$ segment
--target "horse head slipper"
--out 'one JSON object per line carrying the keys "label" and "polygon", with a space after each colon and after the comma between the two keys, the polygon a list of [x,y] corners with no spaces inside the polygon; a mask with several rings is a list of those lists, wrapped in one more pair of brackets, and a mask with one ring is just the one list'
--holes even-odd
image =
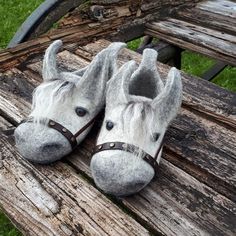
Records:
{"label": "horse head slipper", "polygon": [[108,83],[108,87],[106,93],[106,104],[105,117],[93,152],[93,156],[90,164],[92,175],[97,186],[105,192],[117,196],[125,196],[136,193],[145,187],[153,178],[157,169],[162,153],[163,139],[168,126],[175,117],[181,105],[182,97],[182,84],[180,74],[176,68],[173,68],[169,71],[165,85],[159,75],[156,65],[157,53],[151,49],[145,49],[143,56],[142,61],[138,68],[134,61],[130,61],[123,65],[114,75]]}
{"label": "horse head slipper", "polygon": [[96,116],[105,104],[105,94],[106,84],[116,69],[115,60],[120,49],[126,46],[124,43],[113,43],[105,49],[98,53],[88,66],[77,71],[71,72],[60,72],[57,67],[56,59],[56,55],[62,45],[62,40],[57,40],[48,47],[44,56],[42,73],[43,81],[35,90],[33,95],[32,110],[28,118],[21,123],[16,129],[14,134],[17,148],[23,157],[33,162],[44,164],[50,163],[60,159],[72,151],[86,136],[93,124]]}

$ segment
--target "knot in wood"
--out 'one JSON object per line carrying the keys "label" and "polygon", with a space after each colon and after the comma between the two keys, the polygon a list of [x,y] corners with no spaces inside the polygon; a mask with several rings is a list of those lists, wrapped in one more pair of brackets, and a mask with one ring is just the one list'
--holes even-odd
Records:
{"label": "knot in wood", "polygon": [[104,8],[103,6],[95,5],[93,6],[91,6],[90,9],[90,16],[91,18],[99,21],[103,19],[104,17]]}

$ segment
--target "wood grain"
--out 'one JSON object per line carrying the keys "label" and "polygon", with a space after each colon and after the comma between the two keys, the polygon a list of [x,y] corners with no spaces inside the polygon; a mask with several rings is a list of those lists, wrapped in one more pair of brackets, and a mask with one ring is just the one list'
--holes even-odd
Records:
{"label": "wood grain", "polygon": [[173,14],[175,18],[180,19],[193,24],[198,25],[204,26],[204,27],[217,30],[219,32],[224,32],[235,36],[236,34],[236,29],[235,20],[231,18],[220,15],[216,13],[209,12],[204,10],[202,10],[196,7],[190,8],[182,7],[181,9],[175,10],[174,10]]}
{"label": "wood grain", "polygon": [[191,6],[183,5],[177,8],[174,8],[169,15],[163,15],[155,22],[150,22],[146,24],[145,34],[159,38],[165,41],[178,46],[181,48],[191,50],[225,62],[230,65],[236,65],[236,53],[235,55],[236,43],[235,39],[236,31],[235,23],[236,13],[236,3],[233,1],[223,1],[219,0],[215,1],[209,0],[211,1],[202,1]]}
{"label": "wood grain", "polygon": [[[16,151],[11,137],[7,137],[1,132],[0,137],[1,141],[0,146],[1,151],[0,160],[0,200],[1,206],[7,214],[21,231],[26,235],[124,235],[149,235],[148,231],[139,224],[115,205],[86,181],[81,175],[77,174],[74,170],[64,163],[60,162],[50,165],[45,166],[41,165],[33,165],[24,160]],[[0,126],[6,126],[5,120]],[[4,120],[1,117],[0,121]]]}
{"label": "wood grain", "polygon": [[[166,146],[158,178],[140,193],[134,196],[120,200],[120,204],[133,215],[154,234],[160,233],[166,235],[235,235],[235,223],[235,178],[234,174],[235,158],[235,130],[233,125],[235,121],[235,110],[229,109],[234,103],[234,95],[216,86],[204,81],[189,77],[183,73],[184,91],[184,107],[181,112],[168,131]],[[33,173],[37,171],[54,183],[57,188],[66,190],[73,202],[76,201],[75,193],[69,183],[74,183],[78,177],[76,172],[83,173],[86,177],[91,177],[89,166],[91,151],[98,128],[96,126],[89,137],[68,157],[64,161],[48,167],[34,166]],[[58,57],[60,68],[71,70],[86,65],[98,51],[107,46],[109,42],[102,40],[78,48],[76,52],[81,58],[66,51],[59,53]],[[40,78],[41,61],[32,63],[28,62],[23,67],[27,72],[32,71],[31,75],[37,74],[37,78]],[[140,62],[140,55],[125,49],[119,57],[119,65],[132,58]],[[16,103],[29,100],[29,94],[17,93],[12,103],[16,107],[25,106]],[[158,67],[161,71],[162,76],[166,76],[169,67],[158,63]],[[212,114],[219,115],[229,122],[212,121]],[[23,72],[25,83],[29,83],[28,75]],[[24,107],[24,113],[28,113],[29,108]],[[201,88],[204,92],[200,91],[195,88]],[[204,115],[206,110],[210,114]],[[205,97],[207,102],[202,101]],[[60,191],[58,197],[62,196]],[[73,64],[70,63],[73,57]]]}
{"label": "wood grain", "polygon": [[[67,15],[60,21],[57,29],[53,29],[47,33],[33,40],[22,43],[14,48],[2,50],[0,53],[0,61],[1,65],[0,72],[5,71],[23,63],[28,59],[32,59],[32,57],[36,57],[44,52],[52,40],[60,39],[64,42],[65,50],[69,47],[76,47],[80,45],[84,45],[95,40],[102,38],[106,38],[115,41],[128,41],[143,36],[146,22],[159,18],[162,15],[169,15],[175,6],[177,8],[184,4],[189,5],[200,1],[181,0],[175,1],[170,0],[166,1],[151,1],[147,0],[142,3],[138,1],[131,1],[121,0],[113,2],[94,1],[80,5],[79,7]],[[103,8],[102,16],[96,17],[96,12],[92,11],[93,7],[98,5]]]}
{"label": "wood grain", "polygon": [[236,5],[235,1],[221,0],[213,0],[215,1],[210,0],[212,1],[207,1],[197,4],[197,8],[214,13],[216,13],[225,16],[230,17],[234,19],[236,19]]}
{"label": "wood grain", "polygon": [[157,22],[149,23],[145,26],[147,27],[146,33],[152,36],[157,37],[182,48],[192,50],[217,59],[221,59],[232,65],[236,65],[236,57],[235,48],[236,50],[235,41],[235,37],[228,34],[223,34],[216,30],[209,29],[179,20],[171,18]]}
{"label": "wood grain", "polygon": [[[151,182],[151,184],[138,194],[132,197],[122,199],[122,203],[144,220],[147,224],[165,235],[228,235],[233,235],[236,230],[234,223],[236,217],[234,209],[236,204],[227,198],[177,167],[165,160],[175,158],[175,154],[171,157],[165,152],[163,161],[162,159],[157,179]],[[71,156],[67,158],[68,163],[72,163],[72,166],[82,171],[91,177],[91,173],[89,167],[89,160],[88,158],[91,154],[91,147],[94,143],[94,140],[87,139],[83,145],[74,152]],[[223,220],[229,229],[225,230],[221,223]]]}

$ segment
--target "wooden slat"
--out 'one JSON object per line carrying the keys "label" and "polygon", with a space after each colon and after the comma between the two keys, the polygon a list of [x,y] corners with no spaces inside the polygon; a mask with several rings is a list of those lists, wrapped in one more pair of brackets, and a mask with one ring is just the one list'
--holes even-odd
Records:
{"label": "wooden slat", "polygon": [[[166,160],[174,158],[165,153],[164,158],[161,162],[160,168],[158,174],[158,178],[138,194],[132,197],[123,199],[122,203],[138,215],[143,218],[148,225],[158,230],[165,235],[221,235],[221,229],[223,235],[233,235],[236,231],[235,225],[233,223],[236,218],[236,213],[231,207],[235,206],[235,204],[227,198],[197,180],[172,164]],[[87,155],[90,155],[91,150],[88,146],[92,144],[88,139],[86,142],[81,148],[78,148],[78,154],[76,153],[67,159],[71,163],[80,170],[91,176]],[[224,231],[222,227],[221,221],[222,219],[227,226],[228,230]]]}
{"label": "wooden slat", "polygon": [[221,0],[212,0],[208,1],[205,1],[201,3],[197,4],[197,6],[196,7],[200,9],[214,13],[216,13],[225,16],[230,17],[234,19],[236,19],[236,5],[235,1]]}
{"label": "wooden slat", "polygon": [[227,34],[223,34],[215,30],[209,29],[182,21],[175,19],[168,19],[162,21],[149,23],[146,25],[147,27],[146,33],[164,40],[168,42],[179,46],[186,49],[199,52],[203,54],[217,59],[227,61],[228,64],[236,65],[236,50],[235,37]]}
{"label": "wooden slat", "polygon": [[[122,202],[140,218],[152,229],[167,235],[186,235],[193,235],[212,234],[219,235],[223,233],[226,235],[232,235],[235,230],[234,226],[231,222],[234,216],[236,204],[226,198],[179,169],[168,162],[163,161],[159,174],[159,178],[143,191],[134,197],[125,199]],[[75,181],[70,169],[66,171],[65,164],[58,163],[52,166],[35,166],[43,176],[48,176],[47,178],[59,187],[65,191],[71,193],[71,189],[68,189],[67,184],[69,180],[73,186],[82,186]],[[85,142],[83,147],[78,148],[72,156],[68,157],[67,162],[72,164],[72,166],[78,168],[78,171],[83,171],[91,176],[88,163],[90,154],[94,141],[88,138]],[[54,186],[50,186],[57,192],[58,198],[63,194]],[[218,221],[224,221],[228,228],[223,227]],[[81,194],[76,187],[76,194],[81,195]],[[75,216],[76,222],[81,222]],[[18,205],[13,201],[11,205]],[[164,158],[168,159],[167,154],[165,154]],[[9,151],[13,153],[12,146]],[[7,146],[4,140],[3,145]],[[31,172],[35,173],[35,168]],[[30,209],[30,211],[35,211],[35,209]],[[29,181],[23,180],[28,184]],[[62,185],[65,181],[66,186]],[[27,197],[31,199],[32,195]],[[39,208],[42,206],[35,205]],[[51,192],[47,188],[47,192]],[[9,206],[5,205],[6,209]],[[66,222],[63,217],[63,222]],[[44,222],[46,220],[40,219]],[[86,153],[84,153],[84,147]],[[32,180],[30,175],[31,182]]]}
{"label": "wooden slat", "polygon": [[[62,51],[64,52],[58,54],[57,59],[59,62],[60,60],[59,69],[61,71],[73,71],[85,66],[89,64],[89,61],[81,57],[79,57],[74,54],[73,54],[66,50]],[[41,60],[35,63],[27,63],[26,67],[34,72],[37,72],[41,78],[42,74],[42,62]]]}
{"label": "wooden slat", "polygon": [[[1,151],[0,158],[0,192],[1,190],[0,200],[1,206],[7,214],[21,231],[26,235],[87,235],[149,235],[148,231],[133,219],[121,210],[103,195],[88,183],[81,175],[77,174],[74,170],[64,163],[59,162],[52,165],[42,166],[44,165],[32,165],[20,157],[15,148],[12,139],[0,132],[0,147]],[[0,125],[4,127],[6,122]]]}
{"label": "wooden slat", "polygon": [[163,15],[169,14],[173,7],[178,7],[184,4],[192,4],[200,0],[180,0],[176,1],[170,0],[166,1],[162,0],[153,2],[148,0],[143,2],[122,0],[113,5],[110,1],[102,1],[99,5],[104,8],[103,14],[100,19],[96,18],[96,14],[91,9],[91,7],[98,4],[94,2],[85,3],[84,7],[81,6],[70,13],[61,20],[58,28],[52,30],[46,34],[41,36],[36,39],[25,42],[13,48],[4,50],[0,52],[0,61],[1,65],[0,72],[2,72],[12,68],[24,62],[26,59],[43,53],[44,49],[48,47],[52,40],[62,39],[66,47],[72,45],[76,47],[79,45],[83,45],[96,39],[103,38],[111,39],[117,41],[128,41],[143,36],[145,23],[151,20],[157,19],[160,15],[165,14]]}
{"label": "wooden slat", "polygon": [[174,11],[173,16],[174,14],[175,18],[181,19],[187,22],[206,27],[207,28],[214,29],[220,32],[222,32],[230,34],[235,36],[236,34],[236,27],[235,20],[229,17],[226,17],[218,14],[205,11],[195,7],[189,8],[183,7],[182,9],[178,9]]}
{"label": "wooden slat", "polygon": [[148,0],[146,1],[142,1],[141,10],[143,11],[147,11],[151,9],[163,8],[167,8],[169,7],[173,8],[177,6],[193,4],[198,2],[202,0],[164,0],[152,1]]}
{"label": "wooden slat", "polygon": [[7,129],[12,126],[12,124],[1,116],[0,117],[0,132],[2,132],[2,131]]}
{"label": "wooden slat", "polygon": [[[186,22],[175,19],[169,18],[168,21],[171,25],[175,26],[180,25],[178,26],[182,29],[180,30],[188,30],[192,31],[196,33],[204,34],[204,35],[213,37],[217,39],[221,39],[225,41],[225,43],[229,43],[236,44],[236,39],[234,35],[228,34],[223,33],[225,32],[221,32],[218,30],[214,30],[204,27]],[[189,32],[190,35],[195,35],[190,33],[192,33],[193,32]],[[221,46],[220,44],[219,46]]]}
{"label": "wooden slat", "polygon": [[[203,81],[192,78],[191,79],[184,75],[183,78],[185,92],[184,97],[186,107],[168,132],[168,148],[165,152],[164,157],[167,161],[163,161],[160,169],[159,178],[138,195],[122,200],[123,204],[136,215],[137,219],[143,222],[154,231],[168,235],[203,235],[207,234],[220,235],[233,235],[235,231],[235,225],[233,224],[235,216],[235,204],[226,197],[221,194],[217,193],[218,189],[233,200],[233,196],[227,193],[227,188],[223,188],[223,183],[228,183],[227,187],[234,188],[231,184],[234,179],[226,175],[226,180],[217,181],[222,178],[223,173],[219,173],[220,163],[224,166],[225,171],[227,160],[220,158],[208,157],[208,153],[203,155],[208,146],[214,143],[218,144],[220,148],[230,156],[235,152],[233,131],[228,132],[227,128],[208,120],[189,111],[194,106],[198,112],[204,109],[209,111],[210,115],[216,113],[222,113],[226,120],[229,116],[232,124],[235,120],[234,110],[222,112],[222,109],[228,109],[233,103],[233,94],[225,92],[223,97],[224,90]],[[88,137],[82,145],[71,156],[67,158],[67,163],[91,177],[89,167],[89,159],[91,148],[94,143],[94,133],[92,137]],[[99,42],[82,47],[77,50],[77,54],[83,55],[84,61],[73,56],[74,66],[79,67],[80,63],[86,63],[87,59],[91,60],[92,56],[109,44],[105,41],[97,41]],[[119,58],[120,63],[129,60],[133,58],[140,62],[140,56],[137,54],[128,50],[124,50]],[[204,95],[208,103],[202,102],[201,91],[195,91],[199,98],[192,91],[202,87],[209,92]],[[161,74],[166,76],[169,67],[158,64]],[[35,65],[27,65],[27,68],[38,72],[41,66],[39,62]],[[66,51],[59,54],[59,58],[70,58],[69,53]],[[170,161],[192,174],[189,175],[169,162]],[[231,165],[235,164],[234,158],[230,157]],[[64,59],[62,68],[68,63]],[[222,133],[220,137],[217,136],[219,129]],[[199,151],[199,162],[196,157]],[[189,146],[189,151],[184,152],[188,146]],[[175,130],[182,130],[178,134]],[[172,141],[176,143],[170,146]],[[215,169],[211,170],[211,164]],[[228,143],[227,147],[223,146]],[[183,163],[187,163],[186,167]]]}
{"label": "wooden slat", "polygon": [[5,90],[0,89],[0,100],[1,98],[0,107],[0,114],[4,114],[4,118],[5,117],[14,122],[15,122],[15,124],[19,123],[22,119],[22,117],[26,117],[28,114],[28,110],[30,107],[31,106],[30,103],[19,97],[15,95],[8,92],[3,91]]}

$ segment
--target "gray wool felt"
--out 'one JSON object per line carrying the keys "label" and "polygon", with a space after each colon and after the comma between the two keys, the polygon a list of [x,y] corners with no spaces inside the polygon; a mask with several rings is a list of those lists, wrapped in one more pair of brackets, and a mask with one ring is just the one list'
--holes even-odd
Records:
{"label": "gray wool felt", "polygon": [[[97,144],[119,141],[135,145],[139,147],[151,155],[154,156],[161,143],[161,140],[164,135],[169,124],[175,117],[181,105],[182,97],[182,85],[180,73],[174,67],[170,70],[165,83],[161,79],[156,67],[157,53],[151,49],[145,49],[143,55],[141,64],[138,66],[133,60],[126,63],[116,72],[108,83],[106,94],[106,110],[103,124],[97,140]],[[107,193],[117,196],[126,196],[136,193],[145,187],[152,179],[154,175],[154,170],[148,163],[143,160],[142,152],[134,154],[118,150],[107,150],[95,154],[92,158],[90,166],[94,180],[97,186]],[[108,121],[113,123],[113,127],[110,131],[105,128]],[[156,133],[160,134],[158,141],[154,138]],[[161,157],[161,152],[157,159],[158,164]]]}
{"label": "gray wool felt", "polygon": [[[48,127],[45,123],[46,119],[51,119],[61,124],[74,134],[83,127],[101,110],[105,103],[105,97],[106,83],[117,70],[116,59],[118,52],[127,45],[123,43],[111,43],[108,47],[97,54],[89,65],[84,68],[79,68],[75,72],[59,71],[57,66],[56,55],[62,45],[62,40],[57,40],[48,47],[44,56],[42,73],[43,81],[35,90],[33,94],[32,110],[30,115],[34,118],[34,123],[24,123],[18,126],[15,131],[15,139],[17,148],[23,157],[33,162],[45,164],[53,162],[60,159],[72,151],[68,140],[60,133],[55,130]],[[74,110],[79,107],[82,108],[87,112],[83,117],[79,117]],[[85,138],[91,127],[90,127],[77,138],[78,144]]]}

